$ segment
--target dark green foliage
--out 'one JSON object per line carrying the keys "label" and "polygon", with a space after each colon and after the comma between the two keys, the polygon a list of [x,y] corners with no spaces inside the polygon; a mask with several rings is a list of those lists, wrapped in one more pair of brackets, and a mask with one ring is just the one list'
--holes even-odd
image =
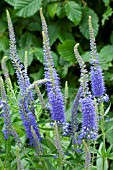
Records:
{"label": "dark green foliage", "polygon": [[[1,0],[0,3],[0,62],[3,56],[9,56],[9,42],[8,35],[7,22],[5,10],[8,9],[10,13],[12,20],[15,32],[17,44],[18,54],[20,59],[23,64],[24,62],[25,51],[29,52],[28,53],[28,72],[32,81],[40,79],[44,77],[43,62],[43,48],[42,35],[41,22],[39,12],[40,7],[42,7],[44,15],[46,19],[48,26],[49,35],[53,58],[55,65],[61,79],[62,86],[64,92],[64,84],[67,79],[69,86],[69,93],[67,101],[67,120],[70,120],[70,116],[72,103],[76,93],[79,86],[79,80],[80,74],[79,67],[74,55],[74,46],[76,43],[80,43],[79,51],[83,59],[89,67],[90,56],[89,45],[88,15],[92,15],[92,23],[96,40],[98,50],[100,65],[104,72],[105,81],[107,93],[110,97],[111,101],[111,112],[106,115],[106,119],[112,117],[113,105],[112,107],[113,101],[113,18],[113,0],[100,0],[95,2],[95,0],[51,0],[43,0],[41,3],[41,0]],[[50,137],[54,135],[51,127],[49,125],[49,120],[43,120],[42,112],[41,105],[40,107],[39,101],[37,101],[36,112],[38,118],[42,118],[39,122],[39,126],[45,136],[47,136],[42,143],[43,147],[49,151],[42,157],[33,157],[33,151],[27,145],[25,153],[21,153],[20,156],[23,165],[29,169],[40,169],[44,170],[49,169],[54,170],[58,170],[57,166],[57,162],[54,158],[56,152],[54,144]],[[113,170],[113,163],[110,161],[113,160],[113,148],[111,148],[111,151],[108,150],[110,145],[113,145],[113,120],[109,121],[111,122],[107,122],[105,129],[106,130],[105,134],[107,146],[107,151],[104,152],[102,149],[102,138],[100,137],[97,144],[101,143],[99,150],[95,151],[98,153],[97,165],[97,169],[99,170],[99,164],[101,164],[102,160],[100,155],[104,155],[109,161],[105,163],[106,170],[109,162],[110,169]],[[83,159],[82,154],[73,154],[68,139],[65,137],[62,142],[65,150],[65,146],[68,148],[69,154],[67,158],[71,163],[71,164],[75,166],[77,170],[83,169]],[[13,116],[13,122],[14,126],[22,139],[22,142],[25,143],[25,133],[23,129],[22,123],[17,116],[17,112],[15,108],[12,108],[11,113]],[[4,152],[5,146],[4,142],[2,145],[3,138],[3,134],[0,130],[0,169],[4,168],[2,161],[4,162],[5,158],[5,154]],[[11,79],[15,83],[14,87],[17,94],[18,94],[18,88],[15,82],[15,72],[13,67],[9,59],[7,61],[7,65]],[[9,155],[10,160],[9,161],[13,160],[10,168],[16,169],[16,150],[12,145],[10,156]],[[2,130],[3,121],[0,117],[0,127]],[[33,158],[33,163],[29,161],[28,154]],[[67,164],[65,168],[67,170],[73,169]],[[0,69],[0,74],[4,73]],[[96,167],[91,168],[96,170]],[[109,106],[106,104],[106,108]],[[43,93],[44,91],[42,86]],[[81,164],[80,166],[79,161]]]}

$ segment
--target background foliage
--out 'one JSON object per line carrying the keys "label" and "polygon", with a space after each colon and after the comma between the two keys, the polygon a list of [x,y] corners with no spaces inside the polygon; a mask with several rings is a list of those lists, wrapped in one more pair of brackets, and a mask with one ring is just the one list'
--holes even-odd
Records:
{"label": "background foliage", "polygon": [[[73,48],[75,44],[79,42],[80,44],[79,50],[85,62],[88,64],[90,56],[89,48],[88,17],[90,14],[92,17],[92,22],[97,45],[100,63],[101,66],[104,71],[105,82],[106,84],[107,93],[110,97],[111,102],[113,105],[113,95],[112,91],[113,87],[113,8],[113,0],[98,0],[95,4],[95,0],[89,1],[91,0],[43,0],[41,3],[41,0],[1,0],[0,3],[0,61],[5,55],[9,56],[9,44],[7,23],[6,14],[6,9],[8,9],[10,13],[15,31],[16,38],[17,42],[18,53],[21,61],[23,62],[24,60],[25,51],[28,50],[28,69],[31,80],[31,82],[44,77],[43,62],[43,50],[41,22],[39,12],[41,6],[48,25],[50,42],[54,63],[60,77],[63,90],[66,79],[69,84],[69,91],[68,108],[71,105],[76,93],[79,86],[79,77],[80,73],[78,64],[74,54]],[[14,68],[8,58],[7,65],[12,81],[14,82],[16,81]],[[113,143],[113,134],[111,137],[112,129],[106,136],[108,141],[112,145]],[[69,110],[67,112],[67,119],[70,119]],[[113,116],[112,115],[113,106],[110,111],[109,116]],[[2,74],[1,70],[0,74]]]}

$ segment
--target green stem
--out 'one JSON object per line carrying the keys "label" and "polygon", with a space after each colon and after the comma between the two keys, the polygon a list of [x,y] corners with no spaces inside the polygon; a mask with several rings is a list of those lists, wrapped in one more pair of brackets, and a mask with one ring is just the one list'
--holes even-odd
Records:
{"label": "green stem", "polygon": [[[101,119],[101,128],[103,141],[103,146],[104,152],[106,150],[105,139],[105,126],[104,113],[104,109],[103,102],[101,102],[100,105],[100,114],[102,118]],[[104,170],[105,158],[103,154],[102,156],[102,160],[103,158],[102,165],[102,170]]]}
{"label": "green stem", "polygon": [[[93,151],[92,160],[91,166],[93,167],[94,159],[94,153]],[[96,141],[94,141],[94,145],[93,149],[95,150],[95,149],[96,145],[95,147]]]}

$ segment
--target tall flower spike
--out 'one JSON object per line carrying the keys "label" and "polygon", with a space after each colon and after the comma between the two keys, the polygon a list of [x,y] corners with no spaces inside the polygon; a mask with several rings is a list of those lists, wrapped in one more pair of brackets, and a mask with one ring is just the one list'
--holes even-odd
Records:
{"label": "tall flower spike", "polygon": [[79,137],[82,139],[83,138],[91,139],[95,139],[97,135],[97,126],[96,117],[96,113],[94,105],[94,102],[91,97],[91,93],[89,92],[88,83],[88,79],[87,70],[85,68],[85,64],[80,55],[77,48],[78,47],[78,43],[77,45],[75,45],[74,51],[77,59],[79,63],[81,70],[81,81],[80,88],[82,88],[81,98],[80,101],[82,108],[82,131]]}
{"label": "tall flower spike", "polygon": [[79,53],[78,50],[79,43],[75,45],[74,50],[75,55],[78,62],[80,66],[81,74],[80,78],[81,76],[80,87],[82,88],[82,92],[81,96],[84,97],[87,93],[89,96],[90,92],[89,94],[88,81],[88,73],[85,67],[86,67],[86,66]]}
{"label": "tall flower spike", "polygon": [[91,77],[91,85],[92,91],[95,97],[102,97],[105,92],[105,88],[103,76],[101,67],[99,66],[98,55],[96,47],[95,39],[93,30],[91,20],[91,16],[89,16],[89,30],[90,40],[91,56],[91,73],[90,71]]}
{"label": "tall flower spike", "polygon": [[19,146],[21,143],[17,133],[16,132],[12,125],[10,114],[10,111],[6,95],[4,87],[4,85],[2,77],[0,77],[0,87],[1,95],[2,99],[0,104],[2,105],[3,114],[4,118],[4,129],[3,131],[5,139],[8,139],[9,135],[10,135],[12,134],[15,139],[15,140]]}
{"label": "tall flower spike", "polygon": [[13,104],[15,101],[15,104],[17,104],[17,100],[14,92],[11,80],[9,76],[8,70],[6,66],[6,62],[8,58],[7,56],[4,56],[1,62],[1,64],[3,72],[5,79],[5,80],[7,87],[7,92],[10,92],[8,93],[9,97],[11,93],[11,97],[13,93]]}
{"label": "tall flower spike", "polygon": [[50,111],[52,119],[52,120],[61,121],[59,122],[63,123],[65,122],[64,107],[64,103],[62,94],[60,88],[58,75],[54,67],[54,65],[52,57],[50,50],[50,46],[49,42],[48,33],[47,25],[41,9],[40,12],[40,14],[42,22],[42,32],[43,38],[44,58],[44,62],[45,68],[44,66],[45,72],[45,78],[51,80],[51,82],[47,82],[46,85],[50,107]]}
{"label": "tall flower spike", "polygon": [[7,15],[8,25],[9,30],[10,44],[10,57],[15,68],[17,75],[18,81],[20,88],[20,92],[21,94],[19,102],[19,112],[21,116],[22,122],[23,120],[23,125],[24,125],[27,137],[28,139],[29,137],[30,143],[31,145],[36,146],[37,144],[35,139],[34,138],[33,134],[31,130],[31,126],[32,126],[39,141],[41,140],[37,124],[35,117],[34,105],[33,104],[34,98],[33,100],[33,95],[32,91],[27,92],[26,90],[29,88],[30,84],[29,78],[27,74],[27,68],[26,70],[22,64],[21,64],[17,54],[16,47],[16,42],[13,27],[10,16],[8,11],[6,11]]}
{"label": "tall flower spike", "polygon": [[77,117],[78,113],[78,107],[79,105],[82,92],[82,88],[80,87],[74,100],[72,109],[71,113],[72,113],[71,119],[72,129],[72,139],[76,140],[75,139],[76,135],[75,137],[76,132],[78,129],[78,120],[77,119],[78,115]]}

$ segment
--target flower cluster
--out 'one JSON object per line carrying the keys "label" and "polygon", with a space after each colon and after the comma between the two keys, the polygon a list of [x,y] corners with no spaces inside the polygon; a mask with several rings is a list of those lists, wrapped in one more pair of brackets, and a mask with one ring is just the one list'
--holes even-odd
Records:
{"label": "flower cluster", "polygon": [[25,128],[26,132],[27,138],[29,138],[30,142],[30,144],[36,147],[37,147],[37,143],[35,139],[34,134],[32,133],[31,126],[35,132],[36,135],[40,142],[40,135],[38,129],[37,123],[36,123],[34,107],[33,102],[34,100],[32,91],[27,92],[26,90],[30,85],[29,76],[28,78],[27,72],[23,65],[21,64],[17,54],[16,47],[16,42],[13,28],[9,13],[8,14],[8,10],[7,12],[7,16],[9,32],[10,42],[10,57],[16,71],[17,76],[19,85],[20,87],[20,92],[19,107],[19,112],[21,116],[22,121],[23,119],[23,124]]}
{"label": "flower cluster", "polygon": [[103,76],[101,67],[99,66],[98,53],[97,54],[95,39],[93,30],[91,20],[91,16],[89,16],[89,28],[90,40],[91,56],[91,73],[90,71],[91,77],[91,86],[93,94],[96,97],[101,97],[103,96],[105,92],[105,88]]}
{"label": "flower cluster", "polygon": [[7,96],[6,98],[6,93],[4,87],[4,85],[2,77],[0,77],[0,88],[1,94],[2,100],[1,98],[0,104],[2,108],[4,120],[4,129],[3,131],[5,139],[7,140],[10,135],[14,135],[13,136],[18,145],[22,144],[21,143],[17,133],[13,127],[12,124],[10,114],[10,109],[8,103]]}
{"label": "flower cluster", "polygon": [[94,104],[93,98],[92,100],[91,97],[87,96],[89,97],[86,97],[82,99],[81,100],[82,112],[82,116],[83,120],[82,123],[82,131],[80,135],[80,138],[95,139],[97,136],[97,127],[96,118],[96,114]]}
{"label": "flower cluster", "polygon": [[[78,43],[77,45],[75,45],[74,51],[77,59],[79,63],[81,70],[81,78],[80,89],[82,90],[80,95],[79,96],[79,102],[77,99],[76,103],[77,101],[77,108],[80,102],[81,106],[82,114],[82,129],[80,133],[80,135],[78,135],[78,138],[81,139],[95,139],[97,136],[97,125],[96,116],[96,112],[93,99],[92,98],[90,90],[89,92],[88,81],[88,76],[87,72],[88,73],[85,67],[86,67],[85,64],[80,55],[77,48],[78,47]],[[78,95],[77,93],[77,95],[76,98]],[[76,139],[75,140],[76,142]]]}
{"label": "flower cluster", "polygon": [[55,68],[54,69],[54,64],[53,62],[51,53],[50,48],[49,40],[48,35],[48,31],[46,22],[42,12],[42,10],[40,10],[40,12],[42,23],[42,32],[43,38],[44,58],[44,62],[45,68],[44,66],[45,72],[45,78],[51,80],[51,81],[46,83],[46,87],[49,101],[50,107],[50,111],[52,119],[52,120],[56,121],[55,120],[60,122],[63,123],[65,122],[64,105],[63,97],[61,92],[60,87],[58,75]]}

